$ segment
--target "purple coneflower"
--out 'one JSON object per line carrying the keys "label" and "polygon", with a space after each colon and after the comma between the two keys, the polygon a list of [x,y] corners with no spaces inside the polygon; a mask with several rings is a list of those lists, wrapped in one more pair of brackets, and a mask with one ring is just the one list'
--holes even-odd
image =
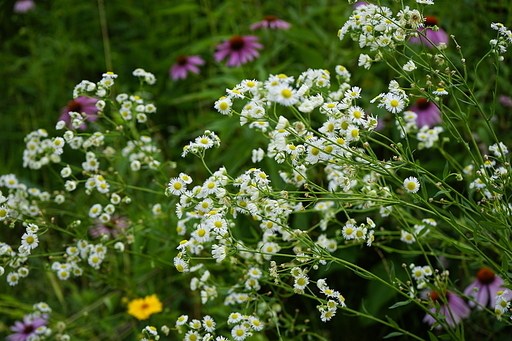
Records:
{"label": "purple coneflower", "polygon": [[37,329],[47,324],[47,319],[40,317],[36,317],[31,314],[24,316],[23,322],[17,321],[16,320],[14,326],[10,327],[11,331],[16,332],[6,337],[6,341],[24,341],[28,339],[33,335],[37,335],[36,334]]}
{"label": "purple coneflower", "polygon": [[[448,45],[449,40],[448,36],[446,32],[440,28],[436,31],[432,30],[433,29],[429,27],[437,26],[438,22],[437,18],[433,16],[425,16],[425,23],[424,21],[425,28],[419,29],[418,37],[411,37],[410,40],[411,43],[421,43],[425,45],[430,48],[434,48],[433,44],[439,47],[441,44]],[[428,42],[429,39],[432,43]]]}
{"label": "purple coneflower", "polygon": [[442,122],[439,108],[433,103],[424,98],[419,98],[413,106],[408,109],[408,111],[411,111],[417,114],[416,125],[418,128],[422,128],[424,126],[432,127]]}
{"label": "purple coneflower", "polygon": [[35,8],[35,4],[34,1],[30,0],[17,0],[14,5],[14,12],[19,13],[25,13]]}
{"label": "purple coneflower", "polygon": [[170,75],[173,80],[184,79],[187,77],[187,71],[197,74],[200,72],[199,68],[195,65],[202,65],[206,62],[199,56],[186,56],[180,55],[177,59],[175,64],[171,67],[170,71]]}
{"label": "purple coneflower", "polygon": [[[452,293],[446,291],[443,298],[441,298],[439,293],[435,291],[430,291],[430,298],[434,304],[439,303],[439,309],[437,314],[446,316],[445,322],[451,327],[455,327],[456,324],[460,323],[462,319],[468,317],[470,313],[470,309],[467,305],[462,298]],[[423,321],[432,325],[438,321],[430,314],[426,314]],[[437,307],[435,305],[428,309],[434,314],[436,314]],[[436,328],[442,328],[439,324]]]}
{"label": "purple coneflower", "polygon": [[96,238],[105,235],[109,238],[111,237],[116,238],[121,234],[125,234],[124,230],[131,225],[129,219],[125,217],[121,217],[115,213],[109,222],[105,223],[98,221],[93,225],[89,226],[89,232],[92,237]]}
{"label": "purple coneflower", "polygon": [[[94,121],[98,119],[98,114],[97,116],[98,109],[95,105],[98,100],[84,96],[80,96],[73,100],[69,101],[67,106],[61,109],[61,116],[59,117],[59,121],[64,120],[68,127],[72,130],[71,118],[68,112],[77,112],[81,114],[89,121]],[[88,127],[86,125],[84,122],[78,129],[84,130]]]}
{"label": "purple coneflower", "polygon": [[482,310],[487,305],[494,309],[497,292],[504,290],[503,286],[504,282],[500,277],[496,276],[494,272],[486,268],[481,268],[476,275],[476,280],[465,289],[464,294],[474,299],[474,301],[469,301],[469,305],[473,307],[477,305],[477,310]]}
{"label": "purple coneflower", "polygon": [[290,28],[291,24],[285,21],[278,19],[277,16],[273,15],[269,15],[265,16],[263,21],[260,21],[253,24],[250,27],[251,30],[255,30],[259,28],[266,29],[268,28],[273,29],[283,29],[285,30]]}
{"label": "purple coneflower", "polygon": [[257,43],[258,37],[254,36],[244,36],[236,35],[217,46],[217,51],[214,55],[215,60],[219,62],[227,56],[229,56],[226,66],[230,67],[233,66],[239,66],[253,60],[254,58],[259,56],[257,49],[263,48],[262,44]]}

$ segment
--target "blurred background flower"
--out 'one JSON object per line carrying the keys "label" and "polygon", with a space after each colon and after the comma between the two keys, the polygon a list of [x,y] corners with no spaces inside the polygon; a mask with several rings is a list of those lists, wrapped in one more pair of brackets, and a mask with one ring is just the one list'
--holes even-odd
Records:
{"label": "blurred background flower", "polygon": [[425,126],[432,127],[442,122],[439,108],[432,102],[424,98],[418,98],[415,104],[407,110],[413,112],[417,114],[416,120],[416,124],[418,128]]}
{"label": "blurred background flower", "polygon": [[[434,48],[432,43],[438,47],[442,47],[448,45],[449,38],[446,32],[442,29],[438,27],[438,21],[436,17],[432,16],[425,16],[424,28],[418,30],[419,33],[417,37],[411,37],[409,41],[414,44],[418,44],[420,43],[430,48]],[[437,26],[436,30],[432,29]]]}
{"label": "blurred background flower", "polygon": [[[69,112],[77,112],[83,115],[86,119],[86,120],[91,122],[96,121],[98,117],[97,113],[98,109],[95,105],[98,100],[84,96],[81,96],[73,100],[69,101],[67,106],[61,109],[61,116],[59,117],[59,121],[61,120],[65,121],[68,127],[72,130],[71,119]],[[83,130],[87,128],[87,126],[84,122],[79,128],[79,129]]]}
{"label": "blurred background flower", "polygon": [[239,66],[248,62],[259,56],[257,49],[261,49],[264,47],[257,42],[259,38],[255,36],[244,36],[236,35],[217,46],[217,51],[214,55],[215,60],[218,62],[229,56],[227,61],[226,66],[231,67]]}
{"label": "blurred background flower", "polygon": [[30,0],[17,0],[14,5],[14,12],[19,13],[25,13],[35,8],[35,4],[34,1]]}
{"label": "blurred background flower", "polygon": [[[450,292],[446,291],[443,298],[437,291],[432,290],[430,293],[430,298],[433,304],[433,306],[429,309],[432,314],[438,314],[446,317],[446,323],[451,327],[455,327],[456,324],[460,323],[463,318],[467,318],[471,312],[470,309],[462,298]],[[426,314],[423,321],[431,325],[440,320],[435,318],[431,314]],[[435,328],[441,328],[440,324]],[[439,303],[439,309],[437,306]]]}
{"label": "blurred background flower", "polygon": [[255,30],[260,28],[265,29],[269,28],[272,29],[283,29],[285,30],[290,28],[291,24],[285,21],[278,19],[278,17],[274,15],[269,15],[265,16],[263,21],[260,21],[253,24],[250,27],[251,30]]}
{"label": "blurred background flower", "polygon": [[478,304],[477,309],[482,311],[487,306],[494,308],[497,292],[503,290],[504,281],[493,272],[486,268],[481,268],[476,275],[476,279],[465,289],[464,294],[474,299],[474,301],[469,301],[469,304],[472,308]]}
{"label": "blurred background flower", "polygon": [[47,319],[41,317],[37,317],[32,314],[28,314],[30,315],[25,315],[22,322],[16,320],[14,326],[10,327],[11,331],[16,332],[6,337],[6,341],[16,341],[35,340],[39,340],[39,336],[37,334],[37,329],[47,324]]}
{"label": "blurred background flower", "polygon": [[131,223],[128,218],[124,217],[120,217],[118,214],[114,214],[111,218],[109,222],[104,223],[99,220],[93,225],[89,226],[89,234],[93,237],[99,237],[103,235],[107,236],[108,238],[112,237],[116,240],[120,234],[125,234],[125,229],[131,225]]}
{"label": "blurred background flower", "polygon": [[205,61],[199,56],[186,56],[180,55],[177,59],[175,64],[171,67],[170,71],[170,75],[173,80],[184,79],[187,77],[187,70],[198,75],[200,71],[196,65],[204,65]]}

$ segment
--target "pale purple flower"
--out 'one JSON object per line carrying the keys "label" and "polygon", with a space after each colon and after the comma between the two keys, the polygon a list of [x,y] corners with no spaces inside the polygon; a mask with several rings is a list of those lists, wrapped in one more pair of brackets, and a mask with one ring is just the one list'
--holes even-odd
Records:
{"label": "pale purple flower", "polygon": [[420,128],[424,126],[432,127],[442,122],[439,108],[432,102],[424,98],[419,98],[413,106],[408,109],[408,111],[411,111],[417,114],[416,123],[416,127]]}
{"label": "pale purple flower", "polygon": [[365,1],[357,1],[357,2],[353,4],[353,8],[357,8],[362,6],[366,6],[369,4]]}
{"label": "pale purple flower", "polygon": [[[449,41],[449,38],[446,32],[440,28],[436,32],[429,27],[437,26],[438,24],[437,18],[430,16],[425,16],[425,21],[424,23],[425,27],[418,30],[419,32],[418,37],[411,37],[409,41],[412,43],[420,43],[425,45],[430,48],[434,48],[433,44],[440,47],[440,44],[448,45]],[[430,44],[429,40],[432,42]]]}
{"label": "pale purple flower", "polygon": [[[86,120],[91,122],[98,119],[98,114],[97,116],[98,109],[95,105],[98,100],[84,96],[81,96],[73,100],[69,101],[67,106],[61,109],[61,116],[59,117],[59,121],[64,120],[68,127],[72,130],[71,119],[69,112],[77,112],[83,115],[86,119]],[[78,129],[84,130],[88,127],[86,125],[84,122]]]}
{"label": "pale purple flower", "polygon": [[35,4],[33,0],[17,0],[14,5],[14,12],[19,13],[25,13],[35,8]]}
{"label": "pale purple flower", "polygon": [[285,30],[290,28],[291,24],[285,21],[278,19],[277,16],[273,15],[269,15],[265,16],[263,21],[260,21],[253,24],[250,27],[251,30],[255,30],[259,28],[266,29],[268,28],[273,29],[283,29]]}
{"label": "pale purple flower", "polygon": [[170,75],[173,80],[184,79],[187,77],[187,71],[197,74],[200,72],[199,68],[195,65],[202,65],[206,62],[199,56],[179,56],[176,61],[176,62],[170,69]]}
{"label": "pale purple flower", "polygon": [[259,56],[257,49],[263,48],[262,44],[257,43],[258,37],[254,36],[244,36],[236,35],[217,46],[217,51],[214,55],[215,60],[219,62],[229,55],[226,66],[230,67],[235,66],[239,66],[253,60],[254,58]]}
{"label": "pale purple flower", "polygon": [[46,314],[41,317],[37,317],[31,314],[23,316],[23,322],[17,321],[16,320],[14,326],[9,327],[11,331],[16,332],[6,337],[6,341],[24,341],[36,333],[37,328],[44,326],[48,323]]}
{"label": "pale purple flower", "polygon": [[[446,317],[444,320],[450,327],[455,327],[456,324],[460,323],[463,318],[467,318],[471,311],[470,309],[462,298],[450,292],[445,292],[443,298],[435,291],[430,291],[430,298],[433,303],[439,303],[439,309],[436,313],[437,306],[433,306],[429,309],[432,314],[442,315]],[[430,314],[426,314],[422,321],[432,325],[438,321]],[[435,327],[437,328],[441,328],[441,324]]]}
{"label": "pale purple flower", "polygon": [[508,107],[512,107],[512,98],[508,97],[509,96],[500,95],[499,98],[500,103],[505,106]]}
{"label": "pale purple flower", "polygon": [[504,286],[504,281],[493,272],[486,268],[481,268],[476,275],[476,280],[469,285],[464,291],[465,296],[473,297],[474,301],[469,301],[469,305],[473,307],[477,305],[477,310],[483,310],[485,306],[495,307],[496,296],[498,291],[505,290]]}
{"label": "pale purple flower", "polygon": [[98,220],[94,225],[89,226],[89,233],[92,237],[96,238],[106,234],[108,240],[109,237],[118,238],[120,234],[125,234],[125,229],[131,225],[131,223],[128,218],[124,217],[120,217],[118,214],[114,214],[108,223],[104,223]]}

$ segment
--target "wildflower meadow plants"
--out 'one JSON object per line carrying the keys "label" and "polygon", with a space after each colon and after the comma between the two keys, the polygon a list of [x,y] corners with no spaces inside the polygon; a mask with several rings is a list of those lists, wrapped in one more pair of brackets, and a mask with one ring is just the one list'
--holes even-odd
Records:
{"label": "wildflower meadow plants", "polygon": [[[0,249],[1,311],[10,318],[0,325],[8,340],[83,340],[96,339],[173,340],[334,340],[341,333],[351,340],[365,337],[364,325],[372,327],[372,338],[405,337],[412,340],[456,340],[507,337],[510,320],[510,230],[511,226],[509,136],[499,130],[499,95],[506,92],[500,85],[512,33],[503,23],[489,22],[487,29],[493,36],[480,60],[466,55],[454,31],[448,42],[428,32],[441,32],[425,13],[436,6],[433,1],[417,0],[399,8],[360,3],[341,26],[337,36],[345,44],[353,43],[354,57],[329,69],[308,67],[298,74],[270,73],[261,79],[246,78],[222,91],[210,108],[223,120],[232,120],[241,126],[228,135],[208,126],[191,137],[181,150],[165,153],[152,89],[162,80],[140,67],[132,72],[140,88],[127,92],[130,81],[109,70],[93,81],[81,80],[72,91],[73,98],[53,127],[34,129],[24,138],[23,167],[51,176],[51,188],[35,184],[12,173],[0,175],[0,220],[4,222]],[[256,36],[234,36],[218,46],[213,58],[234,68],[264,54]],[[180,57],[169,71],[174,80],[185,79],[188,71],[197,74],[204,61],[200,56]],[[252,28],[292,29],[274,16]],[[488,62],[495,74],[482,90],[476,80]],[[220,153],[241,161],[238,167],[212,166]],[[246,136],[246,155],[239,155],[232,141],[237,133]],[[388,70],[378,84],[363,81],[377,70]],[[23,290],[30,285],[37,287],[37,295]]]}

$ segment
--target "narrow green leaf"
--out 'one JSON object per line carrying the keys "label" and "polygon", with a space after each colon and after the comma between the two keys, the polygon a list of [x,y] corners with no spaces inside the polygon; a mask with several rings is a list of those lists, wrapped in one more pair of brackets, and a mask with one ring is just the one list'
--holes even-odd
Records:
{"label": "narrow green leaf", "polygon": [[438,191],[433,197],[435,198],[443,194],[451,193],[448,191]]}
{"label": "narrow green leaf", "polygon": [[388,321],[392,326],[393,327],[397,329],[399,329],[399,327],[397,323],[390,317],[387,315],[386,314],[386,318]]}
{"label": "narrow green leaf", "polygon": [[448,160],[445,164],[443,171],[443,173],[442,178],[445,179],[449,176],[450,172]]}
{"label": "narrow green leaf", "polygon": [[502,265],[501,265],[503,272],[508,272],[509,267],[508,258],[504,257],[502,261]]}
{"label": "narrow green leaf", "polygon": [[383,339],[385,339],[394,337],[404,335],[402,332],[392,332],[383,337]]}
{"label": "narrow green leaf", "polygon": [[393,309],[403,306],[407,305],[412,302],[410,301],[412,300],[406,300],[408,301],[403,301],[397,302],[388,308],[389,309]]}

